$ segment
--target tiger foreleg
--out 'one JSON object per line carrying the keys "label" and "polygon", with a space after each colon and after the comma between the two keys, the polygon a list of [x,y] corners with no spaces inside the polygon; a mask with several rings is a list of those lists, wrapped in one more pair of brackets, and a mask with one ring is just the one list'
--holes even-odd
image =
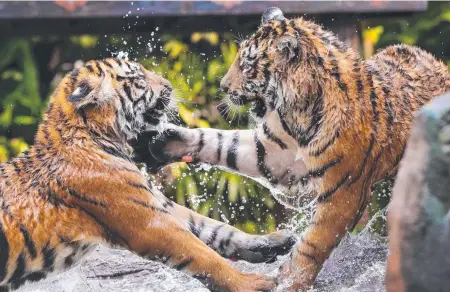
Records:
{"label": "tiger foreleg", "polygon": [[321,269],[324,262],[329,256],[331,252],[339,243],[347,231],[351,230],[362,214],[367,204],[368,195],[367,191],[361,194],[361,185],[354,184],[351,188],[343,186],[331,195],[326,197],[319,197],[316,211],[308,227],[301,237],[298,243],[293,249],[290,259],[280,269],[279,276],[282,280],[281,284],[286,283],[291,287],[286,291],[297,291],[309,288],[314,282],[317,275]]}
{"label": "tiger foreleg", "polygon": [[282,230],[270,233],[266,235],[256,235],[248,234],[236,228],[229,225],[201,215],[187,208],[174,203],[157,190],[152,191],[156,197],[162,201],[165,206],[167,211],[177,219],[180,224],[181,224],[204,243],[224,257],[235,260],[243,260],[254,263],[265,262],[269,262],[275,260],[277,255],[283,255],[289,252],[296,241],[296,237],[290,232],[286,230]]}
{"label": "tiger foreleg", "polygon": [[287,187],[293,182],[297,182],[299,178],[307,172],[304,162],[296,157],[298,148],[292,138],[287,138],[284,142],[279,139],[274,139],[262,126],[252,130],[221,130],[205,128],[189,129],[172,125],[168,125],[166,129],[149,144],[150,153],[159,161],[166,162],[181,161],[183,157],[189,155],[193,157],[193,162],[204,163],[225,168],[238,173],[255,178],[261,178],[276,186]]}

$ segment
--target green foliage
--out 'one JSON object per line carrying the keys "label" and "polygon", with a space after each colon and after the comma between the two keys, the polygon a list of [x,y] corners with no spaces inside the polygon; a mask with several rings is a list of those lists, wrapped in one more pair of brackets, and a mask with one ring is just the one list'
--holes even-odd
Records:
{"label": "green foliage", "polygon": [[21,39],[6,41],[0,48],[0,55],[3,57],[0,60],[0,85],[2,97],[0,100],[1,107],[0,112],[0,161],[6,161],[10,155],[16,155],[27,147],[25,142],[30,143],[33,136],[28,133],[35,133],[37,121],[39,121],[44,104],[39,95],[38,72],[37,67],[32,52],[32,46],[30,41]]}
{"label": "green foliage", "polygon": [[398,18],[387,20],[373,20],[363,25],[365,31],[370,30],[368,27],[378,27],[382,29],[378,40],[375,44],[376,49],[381,49],[389,45],[401,43],[416,45],[434,54],[436,57],[445,61],[450,65],[450,42],[447,37],[450,33],[450,2],[443,2],[432,1],[428,3],[428,8],[426,12],[416,14],[411,17]]}

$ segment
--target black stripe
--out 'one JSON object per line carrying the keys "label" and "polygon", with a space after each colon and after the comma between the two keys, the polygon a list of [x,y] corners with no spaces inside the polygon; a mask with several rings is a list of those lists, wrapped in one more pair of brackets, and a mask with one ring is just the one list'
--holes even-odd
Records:
{"label": "black stripe", "polygon": [[329,162],[328,162],[319,168],[313,169],[308,171],[308,173],[299,180],[303,181],[307,181],[310,178],[314,178],[321,177],[325,174],[328,169],[340,163],[341,162],[343,157],[341,156],[340,156],[335,159]]}
{"label": "black stripe", "polygon": [[231,242],[232,237],[233,237],[236,232],[235,231],[231,231],[227,237],[227,238],[222,239],[219,244],[218,249],[222,254],[224,254],[226,253],[226,249],[229,245]]}
{"label": "black stripe", "polygon": [[34,282],[39,281],[45,278],[46,278],[47,274],[43,271],[36,271],[38,272],[33,272],[27,275],[26,277],[26,281]]}
{"label": "black stripe", "polygon": [[192,214],[190,214],[188,222],[189,228],[192,233],[197,237],[201,236],[200,235],[200,231],[198,230]]}
{"label": "black stripe", "polygon": [[350,183],[349,181],[348,187],[349,187],[355,183],[357,181],[358,181],[364,171],[365,168],[371,153],[372,152],[375,140],[375,137],[373,133],[372,134],[370,140],[369,146],[365,154],[365,156],[361,165],[359,169],[357,174],[351,178]]}
{"label": "black stripe", "polygon": [[319,195],[317,201],[320,203],[325,201],[329,199],[341,186],[345,184],[348,179],[350,175],[350,174],[348,171],[337,183],[335,186],[326,192]]}
{"label": "black stripe", "polygon": [[220,229],[224,227],[227,224],[222,224],[214,228],[210,237],[206,242],[206,245],[211,246],[213,245],[218,235]]}
{"label": "black stripe", "polygon": [[133,72],[133,70],[128,62],[125,62],[126,67],[132,72]]}
{"label": "black stripe", "polygon": [[339,130],[340,129],[336,130],[334,134],[328,141],[325,145],[318,149],[310,152],[310,155],[315,156],[319,156],[323,153],[332,145],[333,145],[336,139],[339,138]]}
{"label": "black stripe", "polygon": [[55,249],[50,247],[50,243],[48,241],[47,243],[42,250],[43,258],[44,259],[43,268],[46,269],[53,270],[54,263],[56,256],[56,254]]}
{"label": "black stripe", "polygon": [[70,204],[59,198],[49,189],[48,192],[49,200],[54,204],[58,206],[58,205],[62,205],[69,208],[77,209],[83,212],[87,215],[93,220],[100,226],[101,226],[105,233],[107,238],[106,239],[112,243],[115,244],[123,244],[128,247],[128,243],[127,240],[118,233],[115,231],[111,230],[107,224],[106,224],[95,215],[86,209],[81,206],[75,206]]}
{"label": "black stripe", "polygon": [[168,211],[166,210],[152,205],[148,202],[145,202],[131,197],[127,199],[132,202],[147,208],[151,209],[151,210],[160,212],[168,214]]}
{"label": "black stripe", "polygon": [[130,162],[132,162],[132,159],[125,153],[124,153],[121,151],[112,147],[106,146],[102,144],[99,144],[99,145],[102,149],[104,151],[109,154],[114,156],[119,157],[126,160]]}
{"label": "black stripe", "polygon": [[90,73],[94,73],[94,69],[91,65],[87,65],[86,67]]}
{"label": "black stripe", "polygon": [[287,29],[287,20],[285,19],[280,22],[281,34],[279,35],[284,35],[286,33]]}
{"label": "black stripe", "polygon": [[397,167],[403,157],[403,154],[404,156],[406,146],[404,145],[402,145],[402,150],[400,152],[396,157],[393,164],[393,168]]}
{"label": "black stripe", "polygon": [[197,130],[201,133],[200,134],[197,150],[197,153],[200,153],[201,152],[203,148],[205,143],[204,142],[204,135],[205,135],[203,131],[200,129]]}
{"label": "black stripe", "polygon": [[73,265],[74,261],[74,254],[72,254],[68,256],[64,259],[64,265],[66,268],[70,268]]}
{"label": "black stripe", "polygon": [[[143,101],[145,105],[145,96],[148,92],[148,90],[146,91],[140,96],[135,100],[133,102],[133,107],[136,108],[136,107],[139,103],[139,102]],[[162,107],[164,107],[164,104],[162,104]],[[154,109],[156,109],[155,107]]]}
{"label": "black stripe", "polygon": [[18,165],[18,160],[16,159],[15,158],[12,162],[12,164],[16,173],[19,174],[21,172],[21,168],[19,164]]}
{"label": "black stripe", "polygon": [[106,60],[102,60],[104,61],[102,63],[106,65],[107,67],[112,68],[114,67]]}
{"label": "black stripe", "polygon": [[96,61],[95,63],[96,67],[99,72],[98,75],[100,76],[104,74],[103,70],[100,65],[99,62]]}
{"label": "black stripe", "polygon": [[70,85],[70,91],[73,91],[74,89],[74,87],[77,82],[79,73],[80,73],[79,70],[80,69],[76,69],[72,71],[69,76],[70,76],[70,78],[72,82]]}
{"label": "black stripe", "polygon": [[258,137],[257,131],[254,131],[254,139],[256,147],[257,158],[257,162],[259,171],[264,177],[268,179],[268,181],[274,184],[276,184],[278,181],[272,174],[268,167],[267,167],[265,163],[265,159],[266,151],[264,146],[261,142]]}
{"label": "black stripe", "polygon": [[[143,86],[138,83],[134,83],[132,84],[136,87],[135,88],[143,90],[147,88],[146,86]],[[147,93],[142,94],[144,95]],[[148,89],[147,90],[148,92]]]}
{"label": "black stripe", "polygon": [[25,241],[25,245],[26,245],[32,258],[32,259],[36,258],[37,254],[36,248],[31,236],[26,228],[22,225],[20,226],[20,230],[23,236]]}
{"label": "black stripe", "polygon": [[130,101],[133,101],[131,90],[130,86],[126,83],[124,83],[123,86],[123,88],[127,96]]}
{"label": "black stripe", "polygon": [[392,130],[392,126],[395,118],[395,111],[393,110],[392,103],[388,100],[388,96],[385,92],[385,105],[386,111],[388,115],[387,120],[388,118],[388,122],[387,131]]}
{"label": "black stripe", "polygon": [[163,208],[172,207],[173,207],[173,203],[169,198],[165,197],[164,198],[165,202],[162,204]]}
{"label": "black stripe", "polygon": [[221,160],[221,154],[223,146],[223,135],[219,130],[217,133],[218,139],[217,137],[218,141],[217,156],[217,161],[220,162]]}
{"label": "black stripe", "polygon": [[65,185],[60,179],[61,178],[56,178],[57,185],[64,190],[68,192],[70,196],[72,196],[82,201],[93,205],[98,206],[105,208],[106,208],[106,204],[100,201],[95,200],[87,197],[85,195],[79,194],[74,190]]}
{"label": "black stripe", "polygon": [[280,111],[278,110],[279,119],[282,125],[283,130],[289,135],[289,136],[294,137],[292,132],[286,122],[282,117],[282,115]]}
{"label": "black stripe", "polygon": [[310,254],[304,252],[298,251],[298,253],[299,255],[307,258],[315,263],[315,264],[320,266],[321,264],[315,257],[314,255],[310,255]]}
{"label": "black stripe", "polygon": [[1,220],[0,221],[0,282],[4,280],[4,279],[7,274],[7,269],[9,257],[9,243],[4,230],[3,227]]}
{"label": "black stripe", "polygon": [[375,173],[376,166],[379,160],[382,153],[382,151],[380,151],[376,156],[373,161],[373,164],[371,168],[368,172],[363,182],[359,201],[360,205],[360,206],[355,216],[354,222],[349,230],[352,231],[362,216],[365,208],[366,208],[368,201],[369,194],[367,193],[366,188],[367,184],[372,178],[374,171]]}
{"label": "black stripe", "polygon": [[119,90],[115,89],[116,93],[119,97],[119,98],[121,105],[122,109],[125,114],[126,119],[129,121],[133,118],[130,114],[127,108],[125,99],[124,97]]}
{"label": "black stripe", "polygon": [[[372,72],[373,69],[371,68],[367,70],[367,77],[369,82],[370,94],[370,99],[372,106],[372,111],[373,115],[372,119],[374,124],[374,127],[378,121],[378,114],[377,105],[378,97],[375,91],[373,80],[374,80],[374,75],[373,77],[374,72]],[[374,132],[376,133],[376,128],[375,126]]]}
{"label": "black stripe", "polygon": [[230,147],[228,148],[226,162],[228,167],[235,170],[238,170],[237,165],[237,149],[239,142],[239,131],[235,131],[235,132],[233,135]]}
{"label": "black stripe", "polygon": [[118,58],[114,58],[116,59],[112,59],[117,62],[120,67],[122,67],[122,60]]}
{"label": "black stripe", "polygon": [[274,135],[270,130],[266,123],[262,123],[264,124],[262,125],[264,134],[268,137],[268,139],[279,145],[279,147],[283,150],[287,149],[287,145],[279,138]]}
{"label": "black stripe", "polygon": [[16,268],[14,272],[9,280],[9,282],[13,282],[17,281],[23,277],[25,273],[26,266],[25,265],[25,255],[22,253],[21,253],[18,258],[16,264]]}
{"label": "black stripe", "polygon": [[188,258],[173,266],[172,268],[177,270],[180,271],[184,269],[188,266],[193,262],[193,259],[192,258]]}
{"label": "black stripe", "polygon": [[205,223],[203,219],[202,219],[197,227],[197,229],[199,236],[198,236],[199,238],[201,233],[205,227]]}
{"label": "black stripe", "polygon": [[342,90],[345,85],[346,88],[346,85],[341,83],[341,77],[339,69],[339,64],[337,59],[333,52],[331,50],[327,52],[330,60],[331,70],[330,74],[334,77],[338,84],[338,87]]}
{"label": "black stripe", "polygon": [[[271,73],[269,67],[270,67],[270,63],[268,63],[262,66],[264,66],[263,72],[264,76],[264,84],[265,82],[264,86],[263,91],[264,93],[266,91],[268,87],[270,82],[269,82],[271,78]],[[265,52],[264,50],[262,59],[264,60],[268,60],[266,50]]]}
{"label": "black stripe", "polygon": [[[310,144],[312,140],[316,137],[319,131],[321,125],[323,114],[323,95],[322,88],[319,88],[316,94],[311,95],[306,98],[308,105],[306,109],[306,113],[308,116],[312,116],[309,127],[303,132],[299,136],[300,138],[298,142],[300,146],[306,146]],[[314,101],[311,105],[310,101]]]}
{"label": "black stripe", "polygon": [[[140,269],[124,271],[123,272],[119,272],[108,274],[104,274],[100,275],[96,274],[95,276],[89,276],[86,278],[91,279],[105,279],[122,278],[125,276],[135,274],[148,270],[149,269],[141,268]],[[151,289],[150,291],[152,291]]]}
{"label": "black stripe", "polygon": [[127,181],[127,184],[132,187],[135,188],[137,188],[145,190],[149,192],[150,192],[150,190],[147,186],[140,183],[129,181]]}

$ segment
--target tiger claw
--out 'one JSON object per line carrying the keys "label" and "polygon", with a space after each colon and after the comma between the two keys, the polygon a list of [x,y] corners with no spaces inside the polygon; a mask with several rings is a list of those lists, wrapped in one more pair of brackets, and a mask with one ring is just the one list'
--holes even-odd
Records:
{"label": "tiger claw", "polygon": [[253,263],[260,263],[264,262],[269,263],[274,262],[277,258],[278,255],[284,255],[288,253],[297,241],[295,235],[289,231],[285,230],[274,232],[266,235],[260,236],[260,240],[256,240],[253,242],[248,244],[247,246],[238,248],[233,256],[235,258],[241,259]]}

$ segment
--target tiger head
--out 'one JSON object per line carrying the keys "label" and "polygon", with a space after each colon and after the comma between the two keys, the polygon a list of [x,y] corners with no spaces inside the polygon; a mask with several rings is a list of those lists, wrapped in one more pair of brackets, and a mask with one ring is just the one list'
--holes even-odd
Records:
{"label": "tiger head", "polygon": [[335,46],[342,52],[347,50],[344,44],[338,41],[336,37],[330,32],[323,30],[321,26],[301,18],[293,19],[286,19],[280,9],[274,7],[266,10],[262,17],[262,24],[256,32],[241,43],[235,60],[227,73],[221,81],[221,89],[228,94],[231,101],[237,105],[253,103],[252,112],[255,117],[261,119],[274,110],[280,112],[298,110],[314,103],[313,98],[321,95],[321,82],[329,77],[326,73],[329,57],[333,52],[328,51],[330,47]]}
{"label": "tiger head", "polygon": [[60,123],[84,122],[89,129],[107,136],[111,136],[115,140],[128,141],[137,137],[140,132],[155,130],[159,124],[167,119],[166,115],[173,103],[171,83],[153,72],[148,71],[141,64],[121,59],[109,58],[101,61],[89,61],[82,68],[75,70],[64,79],[50,103],[46,119],[62,119]]}

